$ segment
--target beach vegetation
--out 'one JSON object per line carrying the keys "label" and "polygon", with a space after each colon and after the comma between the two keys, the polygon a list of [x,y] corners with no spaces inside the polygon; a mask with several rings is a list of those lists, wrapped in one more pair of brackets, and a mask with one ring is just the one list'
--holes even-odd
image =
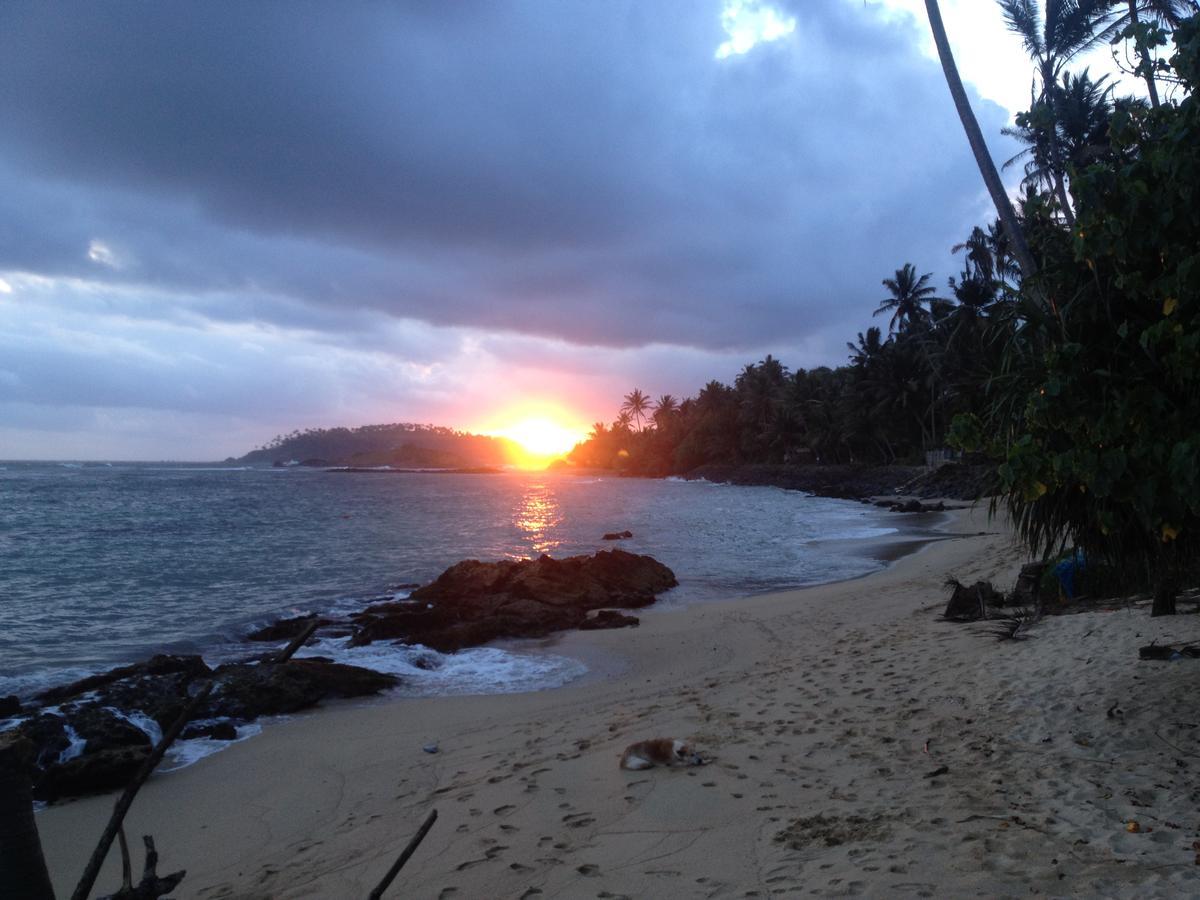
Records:
{"label": "beach vegetation", "polygon": [[[964,449],[983,449],[998,460],[1003,497],[1023,540],[1046,557],[1069,546],[1154,590],[1153,615],[1173,614],[1179,585],[1195,576],[1200,539],[1200,225],[1200,105],[1193,92],[1200,80],[1200,19],[1191,18],[1175,30],[1171,69],[1185,97],[1177,103],[1114,103],[1108,119],[1106,151],[1068,166],[1075,227],[1055,227],[1054,199],[1031,193],[1024,204],[1026,222],[1034,223],[1042,263],[1034,285],[1024,283],[1016,299],[1017,327],[1005,347],[1000,369],[989,382],[993,398],[984,417],[965,416],[953,425],[953,440]],[[1034,289],[1052,301],[1048,307],[1033,301]]]}

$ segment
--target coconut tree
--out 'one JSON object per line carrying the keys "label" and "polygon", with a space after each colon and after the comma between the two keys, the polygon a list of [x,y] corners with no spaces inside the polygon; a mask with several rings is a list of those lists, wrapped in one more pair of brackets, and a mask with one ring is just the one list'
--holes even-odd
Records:
{"label": "coconut tree", "polygon": [[936,289],[928,284],[933,273],[926,273],[918,278],[913,264],[905,263],[903,268],[895,271],[895,277],[883,279],[882,284],[888,289],[890,296],[884,299],[873,315],[889,312],[893,313],[889,326],[889,334],[911,330],[913,326],[926,320],[928,316],[926,307],[933,298]]}
{"label": "coconut tree", "polygon": [[679,406],[678,400],[672,394],[666,394],[661,396],[654,405],[654,411],[652,417],[657,427],[662,427],[671,417],[677,413]]}
{"label": "coconut tree", "polygon": [[850,352],[850,359],[853,366],[864,369],[872,365],[883,352],[883,342],[881,338],[881,332],[878,327],[872,326],[867,329],[865,336],[861,331],[857,336],[857,343],[848,342],[846,346]]}
{"label": "coconut tree", "polygon": [[1112,0],[1046,0],[1044,10],[1039,0],[998,0],[1009,29],[1018,35],[1035,66],[1039,85],[1028,126],[1042,130],[1056,198],[1060,204],[1062,215],[1068,226],[1074,228],[1074,211],[1066,190],[1066,164],[1058,129],[1061,97],[1058,88],[1059,80],[1067,63],[1076,56],[1110,37],[1115,31],[1110,6]]}
{"label": "coconut tree", "polygon": [[989,152],[968,99],[951,50],[937,0],[926,0],[926,10],[945,77],[955,106],[983,180],[1006,232],[1023,277],[1030,278],[1036,274],[1037,267],[1018,219]]}
{"label": "coconut tree", "polygon": [[650,397],[636,388],[623,398],[621,411],[629,414],[637,426],[637,430],[641,431],[648,413],[652,407]]}
{"label": "coconut tree", "polygon": [[[1093,82],[1087,69],[1081,74],[1064,73],[1060,84],[1055,88],[1053,101],[1037,97],[1030,111],[1019,114],[1015,126],[1003,128],[1003,133],[1015,138],[1027,146],[1003,164],[1005,169],[1024,158],[1024,185],[1042,185],[1046,191],[1057,194],[1061,181],[1058,166],[1082,169],[1109,151],[1108,130],[1113,108],[1110,98],[1112,86],[1105,86],[1107,75]],[[1056,147],[1059,163],[1055,163]]]}

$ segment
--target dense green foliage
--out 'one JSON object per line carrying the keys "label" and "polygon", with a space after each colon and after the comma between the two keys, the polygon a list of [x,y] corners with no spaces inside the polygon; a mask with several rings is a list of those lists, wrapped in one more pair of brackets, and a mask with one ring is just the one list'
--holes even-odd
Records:
{"label": "dense green foliage", "polygon": [[595,423],[590,437],[569,455],[575,464],[647,475],[682,473],[706,464],[924,462],[924,451],[942,447],[946,424],[955,413],[983,411],[984,396],[975,388],[999,360],[1005,336],[1012,329],[1009,300],[1014,268],[997,226],[987,231],[978,228],[957,249],[965,254],[961,276],[949,280],[950,299],[936,298],[928,279],[908,263],[886,280],[877,313],[889,316],[892,330],[886,337],[874,326],[848,345],[849,361],[844,367],[791,370],[773,356],[744,367],[730,386],[712,380],[694,397],[680,401],[668,394],[653,404],[641,389],[629,392],[614,423]]}
{"label": "dense green foliage", "polygon": [[[1200,544],[1200,103],[1192,92],[1200,82],[1200,20],[1192,19],[1178,29],[1172,72],[1188,93],[1179,104],[1164,103],[1157,108],[1120,103],[1108,121],[1108,150],[1086,166],[1072,169],[1071,185],[1077,223],[1071,232],[1049,226],[1044,207],[1028,203],[1026,221],[1042,217],[1041,248],[1046,264],[1035,284],[1027,285],[1020,341],[1007,349],[1010,378],[989,417],[956,422],[958,438],[966,447],[988,446],[1002,460],[1000,475],[1023,538],[1045,554],[1069,544],[1155,586],[1157,612],[1172,612],[1174,588],[1193,567]],[[1053,301],[1050,309],[1032,302],[1037,295]]]}
{"label": "dense green foliage", "polygon": [[292,460],[301,461],[317,459],[338,465],[375,465],[392,464],[422,466],[481,466],[509,464],[520,456],[510,442],[500,438],[470,434],[445,427],[404,423],[391,423],[357,427],[314,428],[278,436],[239,459],[246,464]]}

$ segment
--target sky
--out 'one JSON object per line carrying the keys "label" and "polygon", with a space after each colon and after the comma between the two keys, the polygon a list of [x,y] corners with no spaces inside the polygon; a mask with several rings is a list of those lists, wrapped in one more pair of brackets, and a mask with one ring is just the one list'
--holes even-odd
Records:
{"label": "sky", "polygon": [[[498,433],[523,417],[541,416],[581,429],[612,418],[628,390],[683,397],[772,353],[792,368],[844,363],[847,343],[873,323],[884,279],[910,260],[942,286],[958,268],[949,248],[992,215],[929,38],[922,0],[641,0],[510,2],[412,0],[404,3],[3,3],[0,18],[0,459],[224,459],[297,428],[407,421]],[[1019,149],[998,132],[1028,97],[1031,69],[989,0],[943,0],[943,14],[983,130],[1000,160]]]}

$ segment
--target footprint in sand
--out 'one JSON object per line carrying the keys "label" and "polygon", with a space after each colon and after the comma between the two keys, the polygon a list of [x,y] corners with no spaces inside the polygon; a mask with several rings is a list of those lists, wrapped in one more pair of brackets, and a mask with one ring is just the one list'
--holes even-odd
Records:
{"label": "footprint in sand", "polygon": [[586,813],[574,813],[563,817],[562,821],[569,827],[577,828],[581,827],[585,827],[594,823],[595,819],[591,817]]}
{"label": "footprint in sand", "polygon": [[592,876],[599,873],[599,867],[594,864],[584,864],[576,867],[576,871],[581,874],[587,876]]}
{"label": "footprint in sand", "polygon": [[492,814],[499,816],[504,816],[509,814],[516,809],[515,805],[509,804],[505,804],[494,809]]}

